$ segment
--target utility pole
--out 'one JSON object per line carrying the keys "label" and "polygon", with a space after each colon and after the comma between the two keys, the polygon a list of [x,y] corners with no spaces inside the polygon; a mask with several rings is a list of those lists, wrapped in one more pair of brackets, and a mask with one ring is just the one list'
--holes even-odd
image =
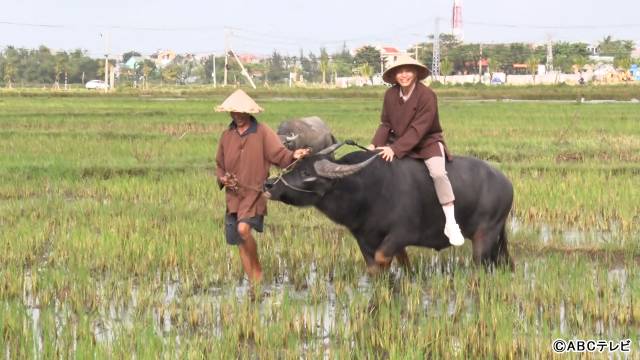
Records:
{"label": "utility pole", "polygon": [[435,30],[433,44],[433,54],[432,73],[433,80],[437,80],[440,74],[440,57],[439,34],[439,24],[440,18],[436,16],[435,21]]}
{"label": "utility pole", "polygon": [[229,51],[241,68],[241,72],[247,79],[250,83],[255,90],[256,88],[256,87],[251,77],[248,73],[247,71],[240,60],[237,56],[234,51],[231,50]]}
{"label": "utility pole", "polygon": [[109,35],[107,32],[104,37],[105,39],[105,66],[104,71],[105,75],[105,79],[104,81],[106,85],[105,89],[105,93],[107,93],[109,89],[109,69],[108,65],[109,57]]}
{"label": "utility pole", "polygon": [[226,87],[227,85],[228,62],[229,44],[229,38],[228,40],[229,35],[229,31],[225,28],[224,32],[225,50],[225,55],[224,76],[224,81],[223,86]]}
{"label": "utility pole", "polygon": [[415,49],[415,60],[418,61],[418,56],[419,46],[416,42]]}
{"label": "utility pole", "polygon": [[216,55],[214,52],[213,57],[213,69],[212,73],[214,89],[215,88],[217,87],[216,70],[216,66],[215,63],[216,59]]}
{"label": "utility pole", "polygon": [[478,72],[480,81],[481,83],[482,69],[482,53],[483,49],[482,48],[482,44],[480,44],[479,47],[479,53],[478,68]]}

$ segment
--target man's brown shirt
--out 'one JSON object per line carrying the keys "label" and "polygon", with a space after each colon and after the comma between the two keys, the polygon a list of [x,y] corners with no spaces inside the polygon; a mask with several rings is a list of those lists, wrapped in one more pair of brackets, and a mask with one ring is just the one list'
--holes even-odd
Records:
{"label": "man's brown shirt", "polygon": [[228,129],[224,131],[219,141],[216,159],[216,175],[219,180],[226,173],[235,175],[238,181],[239,188],[237,192],[226,189],[226,197],[227,213],[237,213],[238,220],[266,214],[267,210],[266,198],[262,196],[262,187],[269,174],[269,169],[272,164],[282,168],[288,166],[294,161],[292,152],[283,146],[275,132],[265,125],[257,122],[252,116],[249,128],[242,135],[238,133],[235,123],[231,123]]}

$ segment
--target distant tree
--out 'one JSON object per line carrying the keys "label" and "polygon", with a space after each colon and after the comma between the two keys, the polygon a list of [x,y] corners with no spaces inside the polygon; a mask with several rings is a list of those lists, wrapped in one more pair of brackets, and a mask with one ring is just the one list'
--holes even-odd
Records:
{"label": "distant tree", "polygon": [[446,84],[446,77],[452,73],[453,69],[453,65],[446,56],[445,58],[441,60],[440,65],[440,70],[441,74],[443,77],[443,84]]}
{"label": "distant tree", "polygon": [[122,55],[123,59],[123,63],[127,63],[130,58],[135,56],[136,57],[140,57],[141,55],[139,52],[135,51],[130,51],[128,52],[127,52]]}
{"label": "distant tree", "polygon": [[587,63],[587,57],[583,56],[575,56],[573,59],[573,63],[574,65],[581,74],[584,67]]}
{"label": "distant tree", "polygon": [[440,47],[445,51],[459,46],[462,44],[460,40],[454,35],[445,33],[440,33],[439,40],[440,38]]}
{"label": "distant tree", "polygon": [[335,61],[331,61],[331,58],[328,64],[328,71],[331,77],[331,83],[333,83],[335,87],[335,85],[337,81],[337,65]]}
{"label": "distant tree", "polygon": [[361,66],[367,63],[373,70],[380,69],[381,55],[379,50],[372,46],[367,45],[359,49],[354,57],[354,62],[356,66]]}
{"label": "distant tree", "polygon": [[350,52],[345,43],[344,43],[342,48],[340,52],[333,54],[332,57],[334,60],[334,66],[335,64],[334,72],[336,76],[351,76],[353,73],[353,57]]}
{"label": "distant tree", "polygon": [[325,48],[321,48],[320,51],[320,56],[319,67],[320,71],[322,74],[322,84],[325,85],[326,83],[326,73],[329,69],[329,56]]}
{"label": "distant tree", "polygon": [[501,62],[496,58],[489,58],[488,61],[488,69],[490,76],[490,81],[492,81],[494,72],[499,72],[503,66]]}
{"label": "distant tree", "polygon": [[533,82],[535,85],[536,74],[539,63],[539,59],[534,56],[532,56],[528,58],[526,62],[527,68],[532,76],[533,76]]}
{"label": "distant tree", "polygon": [[632,61],[630,57],[626,57],[622,56],[623,57],[616,57],[614,60],[614,64],[615,68],[620,70],[629,71],[631,67]]}
{"label": "distant tree", "polygon": [[148,82],[150,78],[151,73],[155,71],[156,67],[155,62],[149,59],[145,59],[143,62],[142,67],[142,73],[144,77],[143,80],[143,88],[148,89]]}
{"label": "distant tree", "polygon": [[14,65],[10,62],[4,62],[4,66],[3,71],[4,74],[3,79],[7,88],[12,88],[15,75],[15,69]]}
{"label": "distant tree", "polygon": [[611,56],[624,58],[625,57],[629,57],[634,47],[634,42],[630,40],[613,40],[612,36],[609,35],[602,40],[599,44],[599,51],[600,55],[607,56]]}
{"label": "distant tree", "polygon": [[268,80],[272,83],[277,83],[282,82],[284,78],[288,77],[288,72],[284,66],[284,60],[282,56],[276,51],[274,51],[269,61],[268,72]]}
{"label": "distant tree", "polygon": [[55,81],[54,81],[56,88],[59,88],[59,84],[64,77],[68,70],[69,59],[66,52],[60,52],[55,55]]}
{"label": "distant tree", "polygon": [[179,65],[174,63],[170,63],[162,68],[161,73],[162,80],[171,83],[171,82],[176,83],[176,82],[182,74],[182,70]]}
{"label": "distant tree", "polygon": [[367,63],[363,63],[365,64],[360,65],[359,70],[360,74],[368,80],[366,81],[371,81],[371,78],[373,74],[373,70],[371,66]]}

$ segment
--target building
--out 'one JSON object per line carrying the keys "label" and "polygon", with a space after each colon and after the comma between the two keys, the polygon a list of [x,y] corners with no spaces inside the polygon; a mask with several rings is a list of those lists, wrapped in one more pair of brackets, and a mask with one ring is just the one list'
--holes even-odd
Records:
{"label": "building", "polygon": [[383,73],[386,68],[392,63],[396,61],[399,55],[403,54],[403,52],[396,48],[391,46],[376,46],[376,50],[380,51],[381,57],[381,66],[380,73]]}
{"label": "building", "polygon": [[176,54],[174,51],[170,50],[161,50],[150,56],[155,62],[157,67],[163,67],[169,64],[176,58]]}

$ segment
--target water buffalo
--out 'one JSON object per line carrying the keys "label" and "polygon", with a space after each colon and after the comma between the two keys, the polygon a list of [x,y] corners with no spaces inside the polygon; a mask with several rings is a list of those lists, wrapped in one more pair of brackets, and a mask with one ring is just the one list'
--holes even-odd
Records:
{"label": "water buffalo", "polygon": [[[295,206],[314,206],[333,221],[347,227],[356,239],[370,273],[375,273],[389,266],[394,256],[404,265],[409,265],[405,250],[406,246],[421,246],[440,250],[451,245],[443,233],[445,219],[442,208],[437,199],[433,183],[423,162],[409,158],[386,162],[373,152],[364,151],[352,152],[337,160],[331,159],[331,153],[342,144],[338,143],[315,154],[302,159],[289,172],[265,182],[265,197]],[[497,265],[513,266],[508,252],[505,225],[513,201],[513,189],[509,180],[499,171],[478,159],[460,156],[447,163],[446,167],[456,197],[455,206],[456,218],[465,237],[472,240],[474,261],[490,267]]]}
{"label": "water buffalo", "polygon": [[311,148],[311,152],[314,153],[326,148],[336,143],[336,141],[329,128],[322,119],[316,116],[311,116],[298,119],[293,119],[282,122],[277,129],[277,134],[282,142],[288,149],[293,150],[307,147]]}

